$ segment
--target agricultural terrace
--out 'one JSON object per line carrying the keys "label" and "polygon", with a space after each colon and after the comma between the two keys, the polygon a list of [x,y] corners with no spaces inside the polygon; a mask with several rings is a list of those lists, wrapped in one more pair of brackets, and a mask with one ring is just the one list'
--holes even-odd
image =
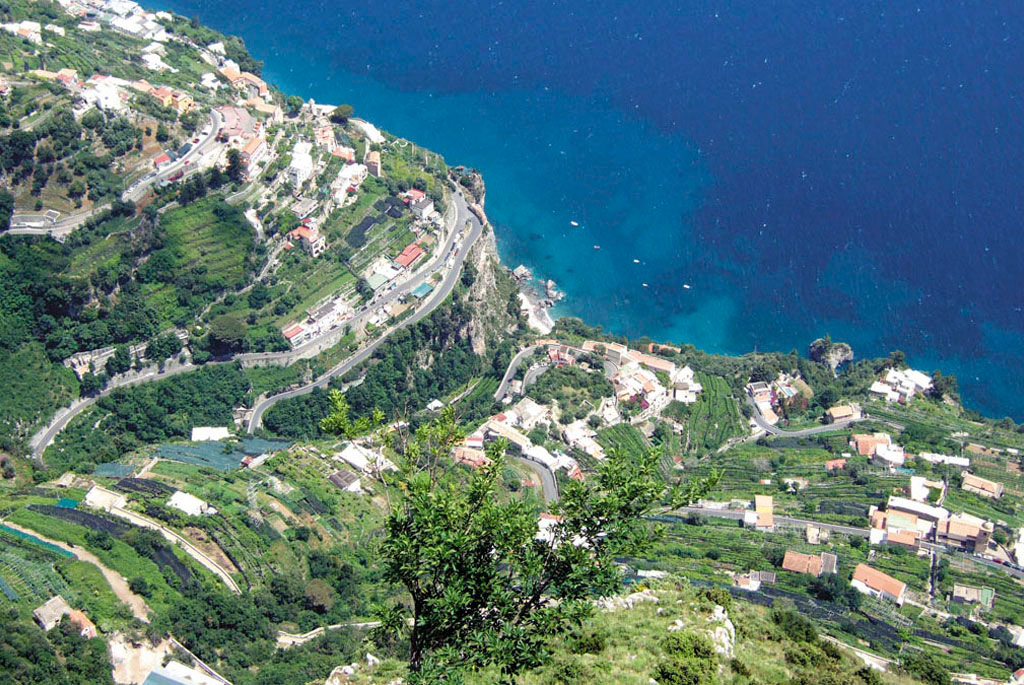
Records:
{"label": "agricultural terrace", "polygon": [[253,232],[240,209],[227,205],[217,198],[210,197],[170,211],[160,218],[157,229],[161,247],[150,254],[138,273],[147,302],[156,309],[162,326],[189,324],[197,310],[219,293],[243,287],[255,269]]}
{"label": "agricultural terrace", "polygon": [[684,451],[692,453],[702,453],[716,449],[726,443],[729,439],[748,435],[747,423],[741,414],[738,403],[728,383],[721,377],[698,373],[695,379],[704,387],[694,404],[688,405],[675,401],[671,402],[663,412],[664,416],[672,418],[685,427],[683,446]]}

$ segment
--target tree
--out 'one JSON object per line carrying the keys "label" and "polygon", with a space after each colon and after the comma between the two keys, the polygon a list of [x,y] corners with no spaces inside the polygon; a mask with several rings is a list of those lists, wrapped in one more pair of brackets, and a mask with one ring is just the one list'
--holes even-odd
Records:
{"label": "tree", "polygon": [[949,673],[933,659],[921,652],[907,650],[904,654],[900,664],[901,670],[915,676],[928,685],[950,685],[951,681]]}
{"label": "tree", "polygon": [[304,593],[307,605],[311,609],[319,613],[325,613],[333,607],[335,602],[334,591],[324,580],[319,579],[315,579],[306,585]]}
{"label": "tree", "polygon": [[106,386],[107,378],[104,374],[96,375],[90,372],[86,372],[81,378],[80,387],[80,394],[83,396],[90,396],[96,394]]}
{"label": "tree", "polygon": [[13,196],[6,190],[0,187],[0,231],[9,229],[10,224],[10,220],[14,211],[15,201]]}
{"label": "tree", "polygon": [[145,597],[150,597],[152,594],[152,588],[147,580],[140,576],[132,578],[129,582],[129,588],[132,592]]}
{"label": "tree", "polygon": [[228,178],[233,182],[240,182],[244,176],[244,168],[241,162],[241,155],[238,149],[230,148],[227,155],[228,161],[226,172]]}
{"label": "tree", "polygon": [[171,137],[167,128],[163,123],[159,123],[157,128],[156,135],[156,140],[159,142],[166,142]]}
{"label": "tree", "polygon": [[[410,683],[434,682],[451,677],[462,668],[496,664],[509,678],[519,671],[539,664],[545,641],[579,624],[593,609],[593,597],[611,594],[621,589],[621,576],[612,560],[641,553],[655,537],[653,527],[642,516],[666,494],[658,470],[659,453],[655,451],[634,457],[614,453],[602,462],[596,475],[585,482],[571,481],[551,511],[560,518],[540,541],[535,510],[526,501],[515,498],[503,501],[497,490],[505,464],[505,441],[493,442],[486,451],[491,463],[466,475],[442,466],[459,438],[453,410],[447,407],[435,421],[421,426],[406,448],[399,473],[391,484],[404,495],[392,505],[381,550],[386,580],[404,586],[411,596]],[[397,604],[378,610],[382,624],[374,633],[379,640],[407,630],[407,611]],[[672,489],[667,500],[677,507],[703,496],[719,481],[717,472],[708,478]],[[322,427],[327,432],[351,436],[354,427],[340,393]]]}
{"label": "tree", "polygon": [[300,111],[304,103],[301,97],[295,95],[287,96],[286,105],[290,116],[296,116]]}
{"label": "tree", "polygon": [[106,122],[104,114],[99,110],[95,108],[91,108],[81,117],[81,125],[92,130],[98,130],[102,129]]}
{"label": "tree", "polygon": [[68,192],[69,197],[76,199],[80,198],[85,195],[87,189],[84,183],[81,179],[76,179],[69,185]]}
{"label": "tree", "polygon": [[198,110],[192,110],[179,115],[179,122],[187,133],[192,133],[197,129],[200,122],[200,114]]}
{"label": "tree", "polygon": [[255,310],[261,309],[272,300],[270,291],[262,282],[258,281],[253,286],[247,296],[249,307]]}
{"label": "tree", "polygon": [[214,166],[210,169],[207,184],[211,190],[216,190],[223,186],[228,179],[224,172],[218,166]]}
{"label": "tree", "polygon": [[818,392],[817,399],[821,407],[826,410],[835,405],[839,398],[838,394],[834,388],[830,387],[825,387]]}
{"label": "tree", "polygon": [[353,107],[347,104],[343,104],[336,107],[331,113],[329,117],[331,122],[342,125],[347,125],[348,120],[354,113]]}
{"label": "tree", "polygon": [[172,332],[161,335],[155,336],[148,341],[145,351],[145,357],[150,361],[160,361],[168,358],[180,352],[182,348],[181,340]]}
{"label": "tree", "polygon": [[108,376],[113,376],[128,371],[131,367],[131,356],[127,345],[122,344],[115,347],[114,354],[106,361],[105,370]]}
{"label": "tree", "polygon": [[955,375],[949,374],[944,376],[940,370],[936,370],[933,374],[932,379],[932,386],[927,393],[932,397],[940,400],[948,395],[955,400],[959,397],[958,381]]}
{"label": "tree", "polygon": [[233,349],[239,347],[246,337],[247,331],[247,325],[242,321],[236,317],[229,314],[223,314],[211,320],[210,327],[210,333],[215,344],[222,348]]}
{"label": "tree", "polygon": [[714,682],[718,667],[718,656],[709,638],[704,634],[675,632],[664,639],[662,645],[666,656],[658,665],[655,672],[657,682],[667,685],[703,685]]}

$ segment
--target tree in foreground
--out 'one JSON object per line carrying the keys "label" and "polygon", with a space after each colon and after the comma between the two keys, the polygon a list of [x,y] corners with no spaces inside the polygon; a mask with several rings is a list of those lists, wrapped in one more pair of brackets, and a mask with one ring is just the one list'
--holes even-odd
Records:
{"label": "tree in foreground", "polygon": [[[390,492],[402,493],[392,504],[381,552],[387,580],[405,586],[411,601],[377,608],[382,624],[374,633],[377,640],[389,640],[408,631],[410,650],[410,683],[459,682],[461,669],[497,667],[507,677],[540,664],[545,658],[545,642],[579,625],[593,610],[593,598],[620,592],[623,580],[613,558],[641,553],[656,538],[654,527],[643,516],[659,503],[681,506],[706,494],[718,482],[718,474],[667,491],[657,469],[659,454],[655,451],[636,458],[612,453],[586,482],[570,482],[551,507],[551,525],[539,530],[537,513],[531,505],[515,497],[504,497],[498,488],[505,465],[505,442],[499,440],[486,448],[490,464],[466,474],[446,461],[461,437],[451,408],[408,441],[398,474],[388,477]],[[343,396],[332,393],[332,412],[321,425],[326,432],[353,435]]]}

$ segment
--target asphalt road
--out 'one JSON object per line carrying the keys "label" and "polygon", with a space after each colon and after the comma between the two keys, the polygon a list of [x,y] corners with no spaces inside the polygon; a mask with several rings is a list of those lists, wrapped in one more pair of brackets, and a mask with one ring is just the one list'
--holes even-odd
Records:
{"label": "asphalt road", "polygon": [[475,215],[469,211],[461,191],[452,195],[458,210],[456,226],[443,247],[437,254],[433,268],[422,270],[419,275],[407,281],[385,295],[372,306],[373,310],[385,306],[400,297],[409,293],[440,270],[457,236],[466,222],[470,222],[470,227],[462,242],[452,267],[447,273],[441,283],[436,286],[427,301],[411,316],[386,333],[362,348],[354,355],[339,364],[310,384],[266,398],[255,405],[247,429],[251,435],[261,424],[263,413],[277,402],[310,393],[315,388],[326,386],[333,377],[343,374],[369,358],[394,330],[414,324],[429,314],[449,295],[461,273],[461,266],[469,250],[482,233],[482,225]]}
{"label": "asphalt road", "polygon": [[758,426],[771,435],[782,437],[800,438],[827,432],[831,432],[843,429],[857,421],[846,421],[799,430],[793,431],[786,431],[770,424],[764,419],[756,405],[748,395],[746,399],[747,404],[753,408],[753,417]]}
{"label": "asphalt road", "polygon": [[511,458],[521,463],[536,472],[541,480],[544,499],[547,504],[558,501],[559,495],[557,485],[553,471],[547,468],[543,465],[526,458],[513,456]]}
{"label": "asphalt road", "polygon": [[[451,290],[461,273],[461,265],[468,251],[479,237],[482,231],[482,226],[476,216],[470,213],[460,192],[452,196],[457,204],[458,220],[433,268],[422,270],[419,275],[384,296],[375,306],[381,306],[414,289],[438,271],[466,219],[472,222],[465,236],[453,267],[441,284],[436,287],[427,302],[415,313],[398,326],[405,326],[420,320],[440,304]],[[33,438],[33,458],[41,464],[44,451],[73,418],[114,389],[152,380],[159,380],[200,368],[189,363],[181,365],[171,362],[162,374],[152,369],[140,375],[129,377],[109,386],[96,396],[81,401],[52,421],[44,430]],[[323,387],[331,377],[344,373],[367,358],[388,335],[384,335],[310,385],[270,397],[256,405],[247,431],[251,433],[258,427],[264,412],[277,401],[311,392],[314,387]],[[320,340],[314,339],[305,345],[288,352],[265,355],[299,359],[299,353],[307,346],[319,344]],[[230,363],[241,357],[252,357],[261,355],[238,355],[230,359],[208,362],[207,366],[220,363]]]}
{"label": "asphalt road", "polygon": [[493,396],[495,401],[499,401],[506,395],[509,384],[521,363],[535,351],[545,346],[536,345],[525,348],[513,357],[498,387]]}
{"label": "asphalt road", "polygon": [[[834,532],[863,537],[869,536],[869,529],[835,524],[825,523],[777,515],[773,518],[776,523],[792,527],[804,527],[809,524]],[[745,510],[722,510],[697,507],[684,507],[667,513],[697,513],[705,516],[737,520],[742,520]]]}
{"label": "asphalt road", "polygon": [[127,189],[122,197],[126,200],[137,200],[153,185],[168,179],[179,171],[189,172],[198,168],[198,162],[215,142],[217,134],[222,123],[220,114],[215,110],[211,110],[210,131],[181,158],[157,171],[152,172],[138,181]]}
{"label": "asphalt road", "polygon": [[[42,464],[42,456],[46,449],[73,418],[93,404],[100,398],[109,394],[115,389],[153,380],[160,380],[199,368],[190,363],[180,364],[172,361],[167,363],[163,373],[153,370],[148,370],[140,375],[134,375],[109,386],[95,396],[83,400],[74,405],[67,411],[52,422],[39,437],[34,438],[33,457],[37,463]],[[208,365],[227,362],[212,362]]]}

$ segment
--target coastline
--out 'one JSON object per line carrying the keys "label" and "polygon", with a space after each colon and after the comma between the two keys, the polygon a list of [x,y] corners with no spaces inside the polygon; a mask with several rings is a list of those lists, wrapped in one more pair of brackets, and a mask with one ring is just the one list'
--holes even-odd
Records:
{"label": "coastline", "polygon": [[495,257],[499,265],[512,275],[516,282],[522,312],[526,315],[529,327],[544,335],[549,334],[555,325],[555,320],[550,314],[547,307],[543,303],[545,298],[543,293],[531,287],[531,283],[536,281],[533,277],[523,280],[515,277],[515,272],[509,267],[501,263],[500,253],[497,249],[495,231],[493,226],[488,220],[485,209],[486,195],[486,184],[481,173],[475,172],[479,182],[479,201],[467,204],[470,211],[478,217],[485,229],[489,229],[489,235],[485,238],[493,243]]}

